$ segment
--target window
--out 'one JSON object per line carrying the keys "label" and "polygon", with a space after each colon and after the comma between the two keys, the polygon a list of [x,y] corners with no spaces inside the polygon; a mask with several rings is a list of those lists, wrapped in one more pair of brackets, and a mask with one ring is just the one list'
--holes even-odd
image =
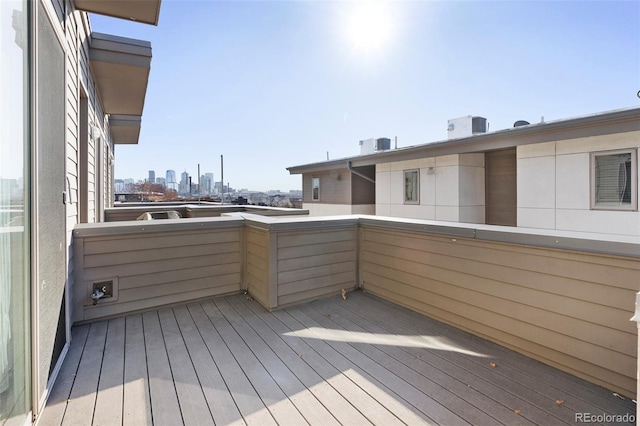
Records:
{"label": "window", "polygon": [[318,201],[319,199],[320,179],[319,177],[313,177],[312,180],[312,200],[314,201]]}
{"label": "window", "polygon": [[591,208],[606,210],[637,210],[637,154],[636,149],[595,153],[591,153]]}
{"label": "window", "polygon": [[419,204],[419,170],[405,170],[404,173],[404,200],[405,204]]}

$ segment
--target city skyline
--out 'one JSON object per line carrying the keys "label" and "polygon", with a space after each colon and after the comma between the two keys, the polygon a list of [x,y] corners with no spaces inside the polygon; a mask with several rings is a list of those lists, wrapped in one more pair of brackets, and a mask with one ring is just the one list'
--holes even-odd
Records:
{"label": "city skyline", "polygon": [[[162,185],[167,189],[171,189],[180,194],[185,194],[189,192],[181,186],[186,173],[186,179],[191,178],[191,184],[192,188],[199,188],[198,185],[202,185],[201,193],[206,194],[219,194],[221,181],[215,179],[215,173],[211,172],[201,172],[199,181],[196,174],[192,175],[185,171],[180,174],[180,179],[176,180],[176,173],[174,169],[169,169],[165,171],[164,176],[160,176],[156,170],[149,169],[147,172],[147,177],[142,178],[136,177],[115,177],[116,191],[123,191],[123,189],[118,187],[119,184],[131,185],[144,183],[148,182]],[[245,187],[240,188],[231,186],[229,182],[224,182],[225,192],[229,186],[231,192],[247,192],[281,193],[298,192],[302,191],[302,188],[271,188],[267,190],[256,189]],[[150,178],[155,175],[155,180]]]}
{"label": "city skyline", "polygon": [[551,121],[636,106],[640,84],[640,3],[621,1],[458,2],[436,1],[316,1],[241,1],[164,1],[157,28],[116,19],[91,15],[93,30],[151,41],[153,56],[138,146],[115,146],[115,175],[145,177],[145,169],[187,171],[195,177],[197,165],[220,176],[219,157],[224,154],[224,179],[233,186],[257,189],[302,187],[299,176],[290,176],[287,167],[358,155],[360,139],[387,137],[404,147],[447,139],[447,120],[468,115],[487,117],[490,131],[512,128],[514,121]]}

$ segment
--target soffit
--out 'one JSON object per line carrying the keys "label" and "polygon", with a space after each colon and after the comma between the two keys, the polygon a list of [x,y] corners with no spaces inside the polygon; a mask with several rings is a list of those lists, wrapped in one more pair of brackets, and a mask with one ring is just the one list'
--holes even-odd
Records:
{"label": "soffit", "polygon": [[138,116],[142,115],[148,82],[151,59],[151,44],[145,41],[97,33],[93,33],[91,37],[90,50],[89,54],[91,67],[106,114],[133,115]]}
{"label": "soffit", "polygon": [[119,115],[111,115],[109,118],[109,124],[112,140],[114,144],[138,144],[141,126],[141,116]]}
{"label": "soffit", "polygon": [[153,25],[158,25],[161,0],[75,0],[75,5],[78,10],[140,22]]}

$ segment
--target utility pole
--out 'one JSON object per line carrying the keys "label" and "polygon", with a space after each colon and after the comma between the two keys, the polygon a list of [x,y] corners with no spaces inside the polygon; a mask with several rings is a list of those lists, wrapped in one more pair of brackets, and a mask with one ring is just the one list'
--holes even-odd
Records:
{"label": "utility pole", "polygon": [[223,173],[224,168],[223,163],[223,155],[221,155],[221,184],[222,202],[223,206],[224,204],[224,171]]}

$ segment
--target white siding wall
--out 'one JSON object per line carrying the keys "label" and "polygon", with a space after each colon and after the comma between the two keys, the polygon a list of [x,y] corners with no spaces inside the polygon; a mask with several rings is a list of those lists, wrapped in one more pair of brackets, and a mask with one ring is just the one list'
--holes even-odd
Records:
{"label": "white siding wall", "polygon": [[610,150],[640,147],[640,131],[616,134],[573,139],[562,141],[520,146],[517,150],[518,191],[518,226],[523,227],[631,235],[640,235],[640,216],[639,212],[590,210],[590,153]]}
{"label": "white siding wall", "polygon": [[[456,154],[451,155],[396,162],[376,165],[376,215],[386,216],[460,222],[485,223],[484,168],[484,154]],[[419,204],[404,204],[404,170],[420,169],[420,189]]]}

